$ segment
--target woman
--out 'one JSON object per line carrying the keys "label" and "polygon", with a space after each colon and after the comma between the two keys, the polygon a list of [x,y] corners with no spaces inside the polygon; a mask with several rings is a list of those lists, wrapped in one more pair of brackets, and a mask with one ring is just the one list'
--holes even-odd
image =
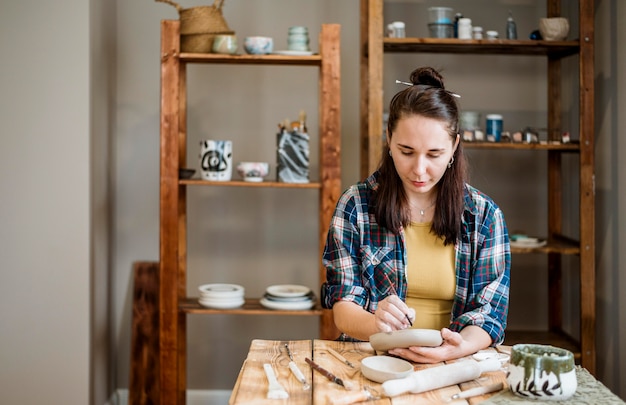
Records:
{"label": "woman", "polygon": [[443,79],[435,69],[424,67],[412,71],[410,85],[395,95],[390,103],[386,142],[379,168],[370,177],[346,190],[340,198],[331,222],[323,257],[328,276],[321,290],[323,307],[332,309],[335,322],[344,339],[367,340],[374,333],[410,328],[440,329],[444,344],[438,347],[416,347],[391,349],[389,353],[415,362],[432,363],[463,357],[503,341],[508,311],[510,252],[508,233],[502,211],[490,198],[466,183],[467,170],[459,133],[457,96],[445,90]]}

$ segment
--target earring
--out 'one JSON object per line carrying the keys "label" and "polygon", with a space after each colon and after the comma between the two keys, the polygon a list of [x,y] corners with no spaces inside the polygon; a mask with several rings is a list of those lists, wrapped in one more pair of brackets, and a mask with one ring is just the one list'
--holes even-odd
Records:
{"label": "earring", "polygon": [[452,157],[447,166],[449,168],[451,168],[454,162],[454,157]]}
{"label": "earring", "polygon": [[388,151],[390,157],[391,156],[392,156],[391,150]]}

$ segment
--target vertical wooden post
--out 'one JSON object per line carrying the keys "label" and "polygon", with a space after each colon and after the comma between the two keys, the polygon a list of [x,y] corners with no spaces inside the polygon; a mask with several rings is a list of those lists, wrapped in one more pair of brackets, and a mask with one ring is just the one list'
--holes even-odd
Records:
{"label": "vertical wooden post", "polygon": [[179,389],[179,332],[178,289],[173,287],[179,285],[178,251],[179,247],[178,218],[179,211],[178,184],[179,156],[179,114],[181,70],[179,57],[180,51],[180,29],[178,21],[161,21],[161,81],[160,164],[160,242],[159,293],[160,309],[159,316],[160,404],[167,405],[178,403],[181,395],[184,403],[184,386]]}
{"label": "vertical wooden post", "polygon": [[381,137],[383,122],[382,118],[383,108],[383,0],[361,0],[360,67],[361,115],[360,119],[361,133],[360,177],[364,178],[377,167],[381,156],[383,144]]}
{"label": "vertical wooden post", "polygon": [[[320,36],[320,53],[321,57],[319,106],[320,148],[320,180],[321,184],[320,199],[320,221],[319,225],[320,237],[319,258],[322,255],[328,229],[341,189],[340,145],[341,141],[341,97],[340,78],[341,74],[340,63],[340,26],[336,24],[323,24]],[[320,333],[321,339],[335,339],[339,333],[334,324],[331,310],[325,310],[321,318]],[[320,280],[326,280],[325,267],[320,265]]]}
{"label": "vertical wooden post", "polygon": [[580,102],[579,106],[580,148],[580,209],[579,213],[580,229],[580,300],[581,322],[581,344],[582,364],[590,373],[595,374],[596,364],[595,332],[596,322],[595,239],[595,175],[594,158],[595,154],[594,101],[594,0],[579,0],[579,37],[580,43],[579,84]]}

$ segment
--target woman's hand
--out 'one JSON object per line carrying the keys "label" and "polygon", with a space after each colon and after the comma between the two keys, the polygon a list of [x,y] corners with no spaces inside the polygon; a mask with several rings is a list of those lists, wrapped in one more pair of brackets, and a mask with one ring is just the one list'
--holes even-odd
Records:
{"label": "woman's hand", "polygon": [[397,295],[389,295],[384,300],[380,301],[375,313],[375,326],[379,332],[388,332],[405,329],[411,326],[411,324],[415,318],[415,311],[407,306]]}
{"label": "woman's hand", "polygon": [[491,344],[491,339],[487,332],[477,326],[471,325],[464,328],[460,333],[454,332],[447,328],[441,330],[443,341],[442,345],[435,347],[414,346],[407,348],[400,348],[389,350],[389,354],[395,355],[417,363],[426,363],[430,364],[464,357],[475,353],[487,347]]}

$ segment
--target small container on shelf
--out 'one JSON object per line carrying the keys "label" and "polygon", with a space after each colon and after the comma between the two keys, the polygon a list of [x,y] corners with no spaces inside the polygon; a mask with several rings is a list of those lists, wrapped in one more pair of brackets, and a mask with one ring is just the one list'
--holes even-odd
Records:
{"label": "small container on shelf", "polygon": [[454,38],[454,24],[444,24],[432,23],[427,25],[429,26],[430,37],[435,38]]}
{"label": "small container on shelf", "polygon": [[458,34],[458,38],[461,39],[472,39],[472,20],[469,18],[460,18],[458,22],[457,32]]}
{"label": "small container on shelf", "polygon": [[429,24],[453,24],[454,20],[454,12],[452,8],[448,7],[428,7],[429,20],[428,20]]}

